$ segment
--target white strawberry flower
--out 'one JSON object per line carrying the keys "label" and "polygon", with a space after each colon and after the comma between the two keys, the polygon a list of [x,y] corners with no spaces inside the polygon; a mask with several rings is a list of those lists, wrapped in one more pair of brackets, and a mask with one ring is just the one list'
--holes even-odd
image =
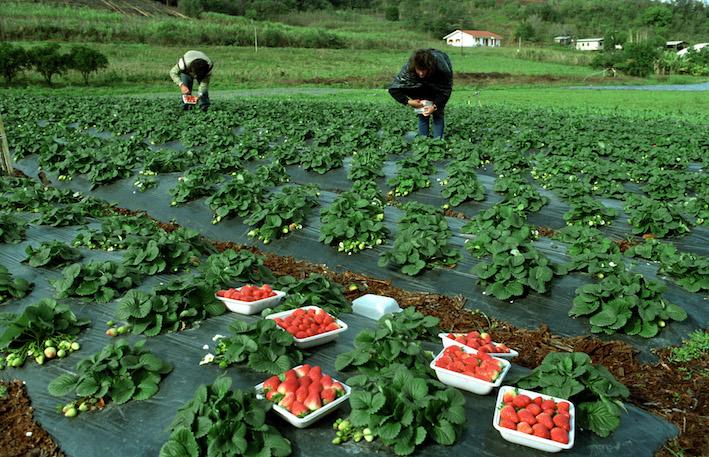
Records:
{"label": "white strawberry flower", "polygon": [[214,355],[210,353],[209,353],[205,355],[199,363],[199,365],[203,365],[211,363],[214,359]]}

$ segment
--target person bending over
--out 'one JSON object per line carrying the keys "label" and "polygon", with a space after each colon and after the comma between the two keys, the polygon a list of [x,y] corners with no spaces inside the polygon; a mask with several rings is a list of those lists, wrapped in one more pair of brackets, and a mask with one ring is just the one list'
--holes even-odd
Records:
{"label": "person bending over", "polygon": [[[211,60],[207,55],[200,51],[190,50],[181,57],[176,65],[171,69],[170,74],[171,79],[178,85],[183,95],[192,95],[192,89],[195,81],[199,84],[197,97],[199,106],[202,111],[207,111],[210,104],[208,88],[212,72],[213,64]],[[192,108],[193,104],[186,101],[184,96],[182,104],[184,110],[188,110]]]}
{"label": "person bending over", "polygon": [[400,103],[414,108],[418,114],[418,130],[420,135],[429,137],[429,120],[433,118],[433,137],[442,139],[444,132],[444,112],[445,106],[451,96],[453,75],[451,62],[447,54],[437,49],[420,49],[415,51],[392,82],[388,90],[391,96]]}

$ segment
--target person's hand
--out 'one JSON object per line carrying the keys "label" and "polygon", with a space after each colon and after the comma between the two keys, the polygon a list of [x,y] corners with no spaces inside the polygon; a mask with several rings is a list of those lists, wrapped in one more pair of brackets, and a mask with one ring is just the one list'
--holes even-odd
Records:
{"label": "person's hand", "polygon": [[185,95],[190,95],[190,90],[184,83],[179,85],[182,94]]}
{"label": "person's hand", "polygon": [[423,107],[423,113],[421,113],[425,116],[430,116],[435,110],[436,112],[436,106],[434,105],[430,105]]}
{"label": "person's hand", "polygon": [[413,108],[421,108],[424,106],[421,99],[409,99],[407,103],[410,106]]}

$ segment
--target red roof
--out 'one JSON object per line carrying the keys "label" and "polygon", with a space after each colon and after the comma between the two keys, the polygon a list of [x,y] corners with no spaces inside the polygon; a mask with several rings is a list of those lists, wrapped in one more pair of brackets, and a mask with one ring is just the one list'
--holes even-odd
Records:
{"label": "red roof", "polygon": [[500,35],[492,32],[481,30],[461,30],[462,32],[472,36],[476,38],[488,38],[493,37],[499,39],[504,38]]}

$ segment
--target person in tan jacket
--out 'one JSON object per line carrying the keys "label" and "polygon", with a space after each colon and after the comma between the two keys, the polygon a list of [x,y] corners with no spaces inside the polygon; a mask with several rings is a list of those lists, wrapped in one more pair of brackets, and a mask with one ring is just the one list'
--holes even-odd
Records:
{"label": "person in tan jacket", "polygon": [[[181,57],[176,65],[171,69],[170,74],[171,79],[178,85],[183,95],[192,95],[193,85],[195,81],[199,84],[197,94],[199,106],[202,111],[207,111],[210,104],[208,90],[208,86],[212,75],[213,63],[209,57],[203,52],[194,50],[190,50]],[[189,110],[193,105],[184,102],[184,99],[182,104],[184,110]]]}

